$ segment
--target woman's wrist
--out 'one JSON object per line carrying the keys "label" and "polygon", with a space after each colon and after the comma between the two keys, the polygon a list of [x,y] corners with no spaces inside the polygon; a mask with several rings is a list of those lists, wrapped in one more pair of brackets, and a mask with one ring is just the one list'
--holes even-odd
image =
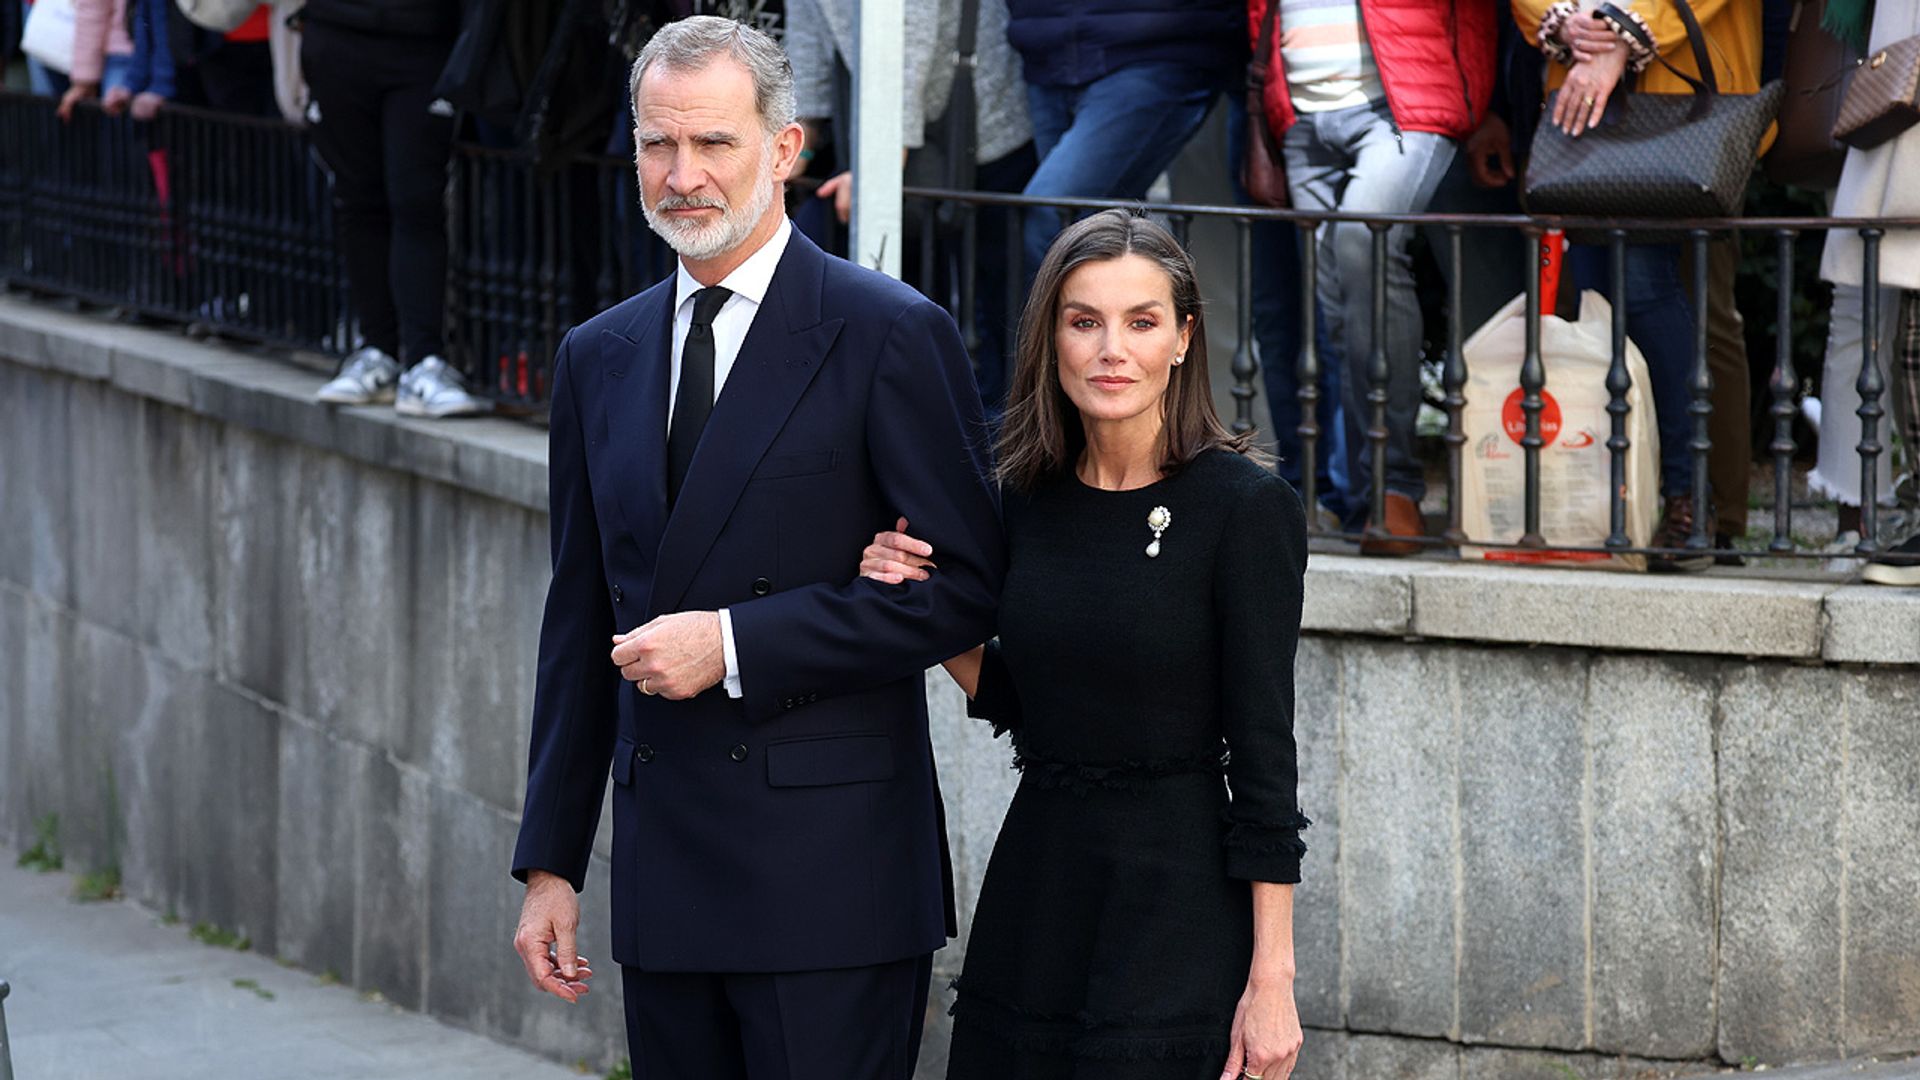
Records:
{"label": "woman's wrist", "polygon": [[1608,3],[1600,6],[1595,12],[1596,16],[1611,26],[1628,52],[1627,72],[1638,74],[1653,62],[1655,54],[1649,43],[1653,40],[1650,28],[1638,11]]}
{"label": "woman's wrist", "polygon": [[1257,958],[1250,969],[1248,983],[1249,987],[1292,987],[1297,973],[1291,959],[1264,961]]}
{"label": "woman's wrist", "polygon": [[1571,0],[1561,0],[1548,7],[1541,19],[1538,32],[1539,47],[1548,59],[1570,67],[1574,61],[1573,51],[1566,35],[1566,29],[1569,22],[1580,15],[1580,8]]}

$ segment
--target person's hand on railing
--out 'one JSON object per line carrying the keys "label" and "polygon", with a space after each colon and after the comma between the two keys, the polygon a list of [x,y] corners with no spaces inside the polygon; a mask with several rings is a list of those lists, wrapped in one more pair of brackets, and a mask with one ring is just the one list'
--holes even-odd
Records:
{"label": "person's hand on railing", "polygon": [[151,121],[157,116],[159,111],[166,103],[167,99],[162,95],[149,91],[144,91],[133,96],[131,107],[131,115],[135,120],[145,122]]}
{"label": "person's hand on railing", "polygon": [[56,115],[63,122],[69,122],[76,106],[83,101],[90,100],[98,97],[100,87],[98,82],[89,82],[73,81],[63,95],[56,109]]}
{"label": "person's hand on railing", "polygon": [[1626,49],[1616,48],[1588,60],[1576,62],[1555,98],[1551,122],[1574,138],[1599,123],[1609,98],[1620,82],[1630,57]]}
{"label": "person's hand on railing", "polygon": [[134,97],[131,90],[123,86],[114,86],[106,90],[101,99],[102,110],[110,116],[118,116],[125,112]]}

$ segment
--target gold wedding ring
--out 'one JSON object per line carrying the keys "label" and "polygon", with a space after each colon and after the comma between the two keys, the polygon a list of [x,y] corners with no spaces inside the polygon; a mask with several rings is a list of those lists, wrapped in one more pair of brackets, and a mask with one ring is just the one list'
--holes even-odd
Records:
{"label": "gold wedding ring", "polygon": [[1248,1080],[1262,1080],[1262,1074],[1253,1073],[1243,1069],[1242,1075]]}
{"label": "gold wedding ring", "polygon": [[654,693],[650,688],[650,677],[643,677],[641,689],[643,693],[651,697]]}
{"label": "gold wedding ring", "polygon": [[1590,96],[1584,99],[1584,106],[1590,107],[1594,105],[1596,101],[1596,98]]}

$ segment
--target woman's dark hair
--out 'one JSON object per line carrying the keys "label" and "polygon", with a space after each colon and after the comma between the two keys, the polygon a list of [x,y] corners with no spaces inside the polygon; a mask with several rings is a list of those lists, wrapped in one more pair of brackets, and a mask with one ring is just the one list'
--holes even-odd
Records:
{"label": "woman's dark hair", "polygon": [[1177,322],[1193,321],[1184,363],[1172,369],[1162,402],[1161,471],[1174,472],[1211,448],[1246,454],[1252,449],[1252,434],[1234,434],[1223,425],[1215,411],[1209,377],[1204,315],[1193,261],[1169,232],[1148,218],[1110,208],[1070,225],[1053,242],[1039,270],[1020,321],[1014,371],[997,448],[997,479],[1010,490],[1030,491],[1043,479],[1074,467],[1086,441],[1079,413],[1058,380],[1055,329],[1063,284],[1073,271],[1088,263],[1138,255],[1156,264],[1168,276]]}

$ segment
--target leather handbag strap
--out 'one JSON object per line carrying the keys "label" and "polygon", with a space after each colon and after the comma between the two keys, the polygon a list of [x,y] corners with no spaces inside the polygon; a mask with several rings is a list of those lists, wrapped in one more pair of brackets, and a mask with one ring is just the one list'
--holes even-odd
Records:
{"label": "leather handbag strap", "polygon": [[1684,24],[1700,78],[1690,76],[1673,66],[1659,51],[1656,44],[1640,23],[1611,3],[1603,3],[1596,8],[1597,13],[1607,18],[1623,32],[1632,36],[1669,71],[1692,87],[1696,94],[1719,94],[1716,72],[1706,46],[1706,36],[1687,0],[1671,0]]}
{"label": "leather handbag strap", "polygon": [[969,71],[973,68],[977,42],[977,31],[979,19],[979,0],[962,0],[959,30],[956,50],[960,59],[960,66]]}

